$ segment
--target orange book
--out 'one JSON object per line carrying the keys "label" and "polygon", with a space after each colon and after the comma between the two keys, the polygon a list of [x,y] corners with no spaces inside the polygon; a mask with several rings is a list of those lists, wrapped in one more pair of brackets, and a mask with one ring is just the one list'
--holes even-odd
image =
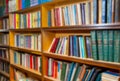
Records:
{"label": "orange book", "polygon": [[83,81],[82,80],[86,71],[86,65],[83,65],[81,71],[79,75],[79,81]]}

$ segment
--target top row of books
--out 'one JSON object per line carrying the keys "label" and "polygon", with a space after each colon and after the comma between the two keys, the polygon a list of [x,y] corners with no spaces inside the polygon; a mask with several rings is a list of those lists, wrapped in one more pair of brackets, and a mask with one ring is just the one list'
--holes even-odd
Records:
{"label": "top row of books", "polygon": [[53,0],[0,0],[0,11],[2,11],[2,13],[0,13],[0,16],[2,16],[6,14],[8,14],[8,12],[12,12],[23,9],[37,5],[41,4],[52,1]]}
{"label": "top row of books", "polygon": [[[81,1],[76,3],[75,1],[73,4],[73,2],[65,4],[64,3],[60,5],[53,5],[53,7],[52,7],[48,5],[47,5],[48,7],[43,8],[47,10],[47,12],[44,12],[48,14],[46,15],[43,14],[41,17],[46,16],[46,19],[45,19],[48,25],[46,26],[65,26],[74,25],[89,24],[106,23],[112,23],[116,22],[115,23],[120,21],[120,8],[119,10],[120,6],[120,0],[91,0],[93,1],[89,0],[86,0],[86,2],[81,2]],[[5,10],[9,10],[7,11],[12,12],[23,9],[37,5],[47,2],[54,1],[52,0],[11,0],[7,3],[9,4],[9,8]],[[28,12],[31,13],[31,11]],[[28,13],[27,11],[26,13]]]}

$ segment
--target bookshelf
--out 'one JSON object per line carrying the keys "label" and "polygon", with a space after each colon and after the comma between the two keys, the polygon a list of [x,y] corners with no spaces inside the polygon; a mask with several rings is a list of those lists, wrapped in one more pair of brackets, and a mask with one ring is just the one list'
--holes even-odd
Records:
{"label": "bookshelf", "polygon": [[[106,70],[110,70],[120,72],[120,63],[101,60],[95,60],[92,58],[82,58],[72,55],[74,56],[71,56],[69,55],[70,53],[67,55],[63,55],[59,53],[53,53],[48,51],[52,45],[53,39],[56,38],[62,38],[66,37],[69,41],[70,43],[70,36],[78,36],[76,37],[82,36],[84,40],[86,36],[87,37],[90,37],[91,35],[91,31],[97,31],[110,30],[114,31],[116,30],[120,30],[120,23],[118,22],[114,23],[105,23],[95,24],[91,23],[87,24],[74,24],[66,25],[64,21],[65,21],[63,18],[61,22],[64,23],[61,25],[55,24],[57,22],[54,18],[54,22],[52,21],[52,17],[51,16],[51,21],[49,21],[49,12],[50,10],[52,15],[52,10],[56,11],[56,8],[66,9],[66,5],[68,7],[75,4],[84,4],[89,3],[89,5],[93,6],[93,1],[95,0],[53,0],[53,1],[26,8],[14,11],[11,12],[6,15],[1,17],[0,20],[2,20],[8,18],[10,23],[9,24],[9,28],[7,29],[0,29],[0,33],[7,34],[9,34],[9,43],[8,45],[0,44],[0,48],[5,48],[9,49],[10,60],[5,59],[1,57],[0,56],[0,60],[10,63],[10,75],[2,71],[0,71],[0,74],[7,77],[8,78],[10,78],[10,81],[14,81],[15,75],[14,73],[16,69],[26,74],[27,74],[27,76],[38,79],[38,81],[58,81],[58,79],[46,75],[46,71],[48,70],[48,66],[46,64],[48,58],[51,58],[59,61],[68,62],[72,63],[70,62],[78,63],[82,65],[86,65],[88,66],[100,68]],[[14,55],[15,51],[26,53],[29,55],[38,56],[42,58],[42,62],[41,63],[42,67],[42,71],[40,72],[37,71],[28,67],[25,67],[19,64],[14,63]],[[34,13],[37,12],[41,12],[39,13],[40,19],[34,19],[39,21],[32,22],[32,18],[30,22],[29,20],[27,16],[25,19],[23,17],[23,20],[27,20],[26,21],[23,25],[23,22],[22,24],[18,16],[25,15],[34,14],[33,16],[36,17]],[[38,37],[34,39],[33,39],[35,34],[39,34],[41,36],[40,38]],[[18,22],[13,20],[13,16],[16,15],[17,13],[16,20],[17,20],[18,17]],[[36,46],[38,43],[39,41],[40,50],[37,49],[38,46]],[[37,23],[37,25],[31,26],[31,24],[29,23]],[[22,40],[23,41],[19,43],[18,40],[22,39]],[[85,49],[87,49],[86,43],[84,46]],[[54,24],[49,26],[50,22],[52,24],[53,22]],[[70,50],[69,45],[67,51],[68,51]],[[34,41],[35,44],[34,44],[30,41]],[[19,35],[17,40],[17,36],[15,35]],[[92,18],[91,19],[90,21],[92,22]],[[25,42],[24,45],[22,42]],[[26,42],[29,42],[27,45]],[[91,13],[90,17],[92,17]],[[85,39],[84,43],[86,41]],[[21,38],[23,37],[24,39]],[[28,40],[27,38],[28,36]]]}

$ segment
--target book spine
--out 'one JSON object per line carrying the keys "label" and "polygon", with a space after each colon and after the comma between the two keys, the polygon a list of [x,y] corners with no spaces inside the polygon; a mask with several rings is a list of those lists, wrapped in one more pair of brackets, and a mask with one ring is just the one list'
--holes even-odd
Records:
{"label": "book spine", "polygon": [[108,51],[109,49],[108,53],[109,51],[108,56],[109,54],[108,58],[109,56],[109,61],[113,62],[114,60],[113,56],[114,50],[113,51],[114,47],[114,31],[113,30],[109,30],[109,47]]}
{"label": "book spine", "polygon": [[119,37],[120,31],[119,30],[115,30],[114,33],[114,62],[120,62],[120,57],[119,54],[120,56],[119,52],[120,53],[119,49],[120,51],[120,35]]}
{"label": "book spine", "polygon": [[99,22],[97,22],[98,18],[98,14],[97,16],[98,12],[98,5],[97,7],[98,3],[98,0],[93,0],[93,16],[94,14],[93,19],[93,23],[95,24]]}
{"label": "book spine", "polygon": [[112,23],[112,0],[108,0],[107,3],[107,23]]}
{"label": "book spine", "polygon": [[108,56],[109,58],[108,51],[108,43],[109,45],[108,40],[108,31],[107,30],[103,30],[103,48],[104,60],[107,61],[108,61]]}
{"label": "book spine", "polygon": [[97,43],[97,38],[96,31],[91,31],[91,36],[92,48],[92,55],[93,59],[98,60],[98,56]]}
{"label": "book spine", "polygon": [[106,23],[106,15],[107,17],[106,12],[107,10],[106,9],[107,5],[106,7],[107,3],[107,0],[102,0],[102,23]]}
{"label": "book spine", "polygon": [[103,37],[102,33],[103,35],[102,31],[97,31],[97,37],[98,49],[98,54],[99,60],[104,60],[104,59],[103,56],[104,58],[103,51]]}

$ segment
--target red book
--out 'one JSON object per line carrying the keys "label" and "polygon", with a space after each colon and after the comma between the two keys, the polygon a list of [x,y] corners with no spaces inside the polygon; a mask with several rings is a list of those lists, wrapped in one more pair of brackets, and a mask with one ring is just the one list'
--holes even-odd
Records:
{"label": "red book", "polygon": [[8,11],[8,1],[10,0],[6,0],[6,11],[5,11],[7,15]]}
{"label": "red book", "polygon": [[38,68],[38,55],[36,58],[36,65],[35,63],[36,67],[36,70],[39,71]]}
{"label": "red book", "polygon": [[14,14],[14,29],[16,29],[16,14]]}
{"label": "red book", "polygon": [[52,77],[55,78],[55,61],[53,61],[52,66]]}
{"label": "red book", "polygon": [[30,55],[30,69],[33,69],[33,57],[34,56]]}
{"label": "red book", "polygon": [[58,66],[58,62],[55,62],[55,78],[57,78]]}
{"label": "red book", "polygon": [[50,52],[54,53],[56,49],[57,45],[59,41],[59,38],[55,38],[55,40],[53,44],[51,50],[50,48]]}
{"label": "red book", "polygon": [[27,28],[30,28],[30,13],[28,13],[27,16]]}
{"label": "red book", "polygon": [[21,10],[22,8],[22,0],[18,0],[18,10]]}

